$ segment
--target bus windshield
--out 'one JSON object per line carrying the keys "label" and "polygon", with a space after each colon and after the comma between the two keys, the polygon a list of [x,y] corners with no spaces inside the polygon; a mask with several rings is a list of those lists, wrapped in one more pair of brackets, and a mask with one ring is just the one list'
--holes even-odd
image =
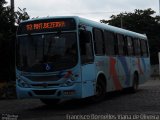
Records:
{"label": "bus windshield", "polygon": [[61,70],[68,69],[76,65],[78,60],[77,47],[76,37],[76,33],[70,32],[66,33],[61,33],[43,34],[33,35],[19,36],[17,42],[17,54],[16,52],[17,60],[17,69],[26,72],[50,72],[57,71]]}

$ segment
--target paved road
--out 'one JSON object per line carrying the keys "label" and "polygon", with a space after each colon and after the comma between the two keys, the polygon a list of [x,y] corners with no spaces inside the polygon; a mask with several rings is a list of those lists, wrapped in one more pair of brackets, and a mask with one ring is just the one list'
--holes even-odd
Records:
{"label": "paved road", "polygon": [[145,84],[141,86],[138,92],[134,94],[130,94],[125,92],[115,92],[107,95],[105,100],[101,102],[97,103],[90,103],[90,101],[84,100],[68,101],[54,107],[48,106],[45,105],[38,100],[5,100],[0,100],[0,113],[2,120],[6,120],[7,117],[11,119],[7,119],[9,120],[18,120],[46,120],[73,119],[90,119],[97,120],[101,118],[102,119],[107,119],[112,120],[117,119],[122,120],[131,119],[140,120],[151,119],[156,120],[160,119],[160,80],[150,80]]}

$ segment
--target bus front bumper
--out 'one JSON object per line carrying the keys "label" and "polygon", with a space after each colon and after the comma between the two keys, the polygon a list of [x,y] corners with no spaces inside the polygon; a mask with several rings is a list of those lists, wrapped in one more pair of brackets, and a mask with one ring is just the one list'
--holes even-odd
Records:
{"label": "bus front bumper", "polygon": [[53,99],[75,99],[82,98],[82,94],[81,92],[82,90],[81,83],[75,83],[74,85],[66,87],[62,87],[50,88],[24,88],[17,85],[16,88],[17,93],[17,97],[20,99],[27,98],[35,98],[40,99],[44,98]]}

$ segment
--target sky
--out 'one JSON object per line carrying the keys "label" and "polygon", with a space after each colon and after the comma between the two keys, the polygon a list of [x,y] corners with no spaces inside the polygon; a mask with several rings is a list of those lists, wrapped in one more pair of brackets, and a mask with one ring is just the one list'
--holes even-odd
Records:
{"label": "sky", "polygon": [[[146,9],[151,8],[156,11],[157,16],[159,13],[159,0],[15,0],[15,12],[19,6],[22,10],[24,8],[28,9],[26,10],[30,16],[31,18],[38,17],[57,16],[66,16],[70,15],[79,16],[90,19],[95,21],[99,21],[103,19],[109,19],[111,15],[116,15],[122,12],[134,12],[135,9],[142,9],[142,10]],[[10,4],[10,0],[5,0],[9,3],[7,4]]]}

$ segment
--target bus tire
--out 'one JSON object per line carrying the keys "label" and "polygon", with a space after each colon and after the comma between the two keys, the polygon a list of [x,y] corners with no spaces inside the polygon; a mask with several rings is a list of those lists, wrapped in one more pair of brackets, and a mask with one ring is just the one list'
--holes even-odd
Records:
{"label": "bus tire", "polygon": [[60,101],[60,99],[40,99],[41,102],[47,105],[52,105],[50,106],[57,105]]}
{"label": "bus tire", "polygon": [[101,77],[99,77],[96,84],[96,95],[94,96],[94,100],[92,101],[97,102],[104,100],[106,93],[106,85],[105,80]]}
{"label": "bus tire", "polygon": [[134,93],[138,91],[139,81],[138,73],[134,73],[133,79],[133,83],[131,88],[131,92]]}

